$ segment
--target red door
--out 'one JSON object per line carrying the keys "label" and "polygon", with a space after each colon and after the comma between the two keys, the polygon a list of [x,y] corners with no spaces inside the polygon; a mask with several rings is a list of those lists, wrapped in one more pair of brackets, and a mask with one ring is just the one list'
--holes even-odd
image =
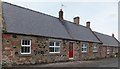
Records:
{"label": "red door", "polygon": [[73,58],[73,43],[71,41],[69,44],[69,58]]}

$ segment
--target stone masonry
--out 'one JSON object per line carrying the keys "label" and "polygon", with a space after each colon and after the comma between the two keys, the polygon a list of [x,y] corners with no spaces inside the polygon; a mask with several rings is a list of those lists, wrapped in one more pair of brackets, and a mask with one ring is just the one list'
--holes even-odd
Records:
{"label": "stone masonry", "polygon": [[[80,60],[88,60],[89,59],[101,58],[101,53],[100,53],[100,50],[101,49],[100,46],[101,46],[101,44],[99,44],[97,45],[97,50],[98,50],[97,52],[93,52],[93,45],[92,45],[93,43],[89,43],[88,45],[89,45],[87,49],[87,52],[84,53],[80,52]],[[80,46],[81,47],[81,46]],[[81,49],[81,48],[80,49]]]}
{"label": "stone masonry", "polygon": [[[63,43],[64,40],[61,40],[60,44],[61,42],[60,51],[61,49],[60,53],[57,54],[49,53],[49,41],[51,40],[50,38],[40,37],[23,36],[21,35],[5,34],[3,34],[3,49],[2,47],[3,53],[3,65],[16,64],[28,64],[43,63],[47,63],[61,61],[67,61],[69,56],[68,55],[68,51],[67,47],[68,45],[67,41],[66,43]],[[32,53],[30,54],[20,54],[21,45],[20,44],[21,39],[27,39],[25,38],[30,39],[32,40],[31,44],[32,43],[31,47]]]}
{"label": "stone masonry", "polygon": [[[3,49],[2,47],[3,52],[3,56],[2,61],[3,65],[14,65],[18,64],[16,65],[23,64],[34,64],[49,63],[63,61],[68,61],[69,59],[69,42],[71,41],[67,40],[59,39],[54,39],[45,37],[29,36],[24,35],[10,34],[3,34],[2,39],[3,37]],[[95,58],[100,56],[100,53],[98,49],[98,52],[96,53],[92,53],[92,50],[89,49],[92,49],[92,43],[89,43],[90,46],[88,48],[88,53],[83,54],[82,52],[81,54],[81,42],[73,41],[73,48],[74,46],[73,51],[73,60],[78,60],[89,59],[95,57]],[[21,45],[21,39],[28,39],[32,40],[31,51],[32,49],[31,54],[22,54],[20,53]],[[59,40],[60,42],[60,53],[49,53],[49,42],[53,40]],[[99,46],[97,47],[99,48]]]}

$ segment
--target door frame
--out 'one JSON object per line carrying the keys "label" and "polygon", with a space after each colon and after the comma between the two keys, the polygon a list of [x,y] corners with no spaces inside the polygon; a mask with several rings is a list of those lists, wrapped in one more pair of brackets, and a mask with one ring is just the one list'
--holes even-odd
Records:
{"label": "door frame", "polygon": [[[71,42],[73,43],[72,45],[73,47],[73,57],[71,58],[69,57],[70,60],[74,59],[74,46],[74,41],[72,41],[70,41],[69,44],[67,44],[70,45],[70,43]],[[69,51],[70,50],[68,50],[68,54],[69,56]],[[68,47],[68,48],[69,49],[69,46]]]}

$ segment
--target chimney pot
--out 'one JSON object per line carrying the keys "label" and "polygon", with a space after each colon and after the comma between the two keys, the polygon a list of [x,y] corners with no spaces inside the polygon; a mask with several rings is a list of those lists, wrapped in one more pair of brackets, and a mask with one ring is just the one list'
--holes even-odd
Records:
{"label": "chimney pot", "polygon": [[79,20],[81,19],[77,16],[78,17],[74,17],[74,19],[73,19],[75,24],[79,25]]}
{"label": "chimney pot", "polygon": [[114,33],[112,33],[112,37],[114,37]]}
{"label": "chimney pot", "polygon": [[90,21],[86,22],[86,27],[89,28],[90,28]]}
{"label": "chimney pot", "polygon": [[59,19],[62,20],[63,20],[63,13],[62,9],[60,9],[59,14]]}

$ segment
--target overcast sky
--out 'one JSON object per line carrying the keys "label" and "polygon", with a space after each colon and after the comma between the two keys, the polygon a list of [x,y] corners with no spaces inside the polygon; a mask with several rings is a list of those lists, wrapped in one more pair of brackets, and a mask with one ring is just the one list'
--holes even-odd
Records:
{"label": "overcast sky", "polygon": [[1,0],[4,1],[11,3],[16,4],[23,7],[29,8],[34,10],[39,11],[43,13],[57,17],[58,17],[58,12],[61,8],[61,4],[63,4],[64,5],[62,9],[63,9],[64,13],[64,19],[70,21],[74,22],[73,21],[73,18],[77,16],[81,17],[80,18],[80,24],[85,26],[86,25],[86,21],[90,21],[91,22],[91,26],[92,30],[105,34],[109,35],[113,35],[111,34],[114,33],[116,38],[118,38],[118,1],[120,0],[63,0],[65,1],[59,0],[48,0],[50,1],[46,0]]}

